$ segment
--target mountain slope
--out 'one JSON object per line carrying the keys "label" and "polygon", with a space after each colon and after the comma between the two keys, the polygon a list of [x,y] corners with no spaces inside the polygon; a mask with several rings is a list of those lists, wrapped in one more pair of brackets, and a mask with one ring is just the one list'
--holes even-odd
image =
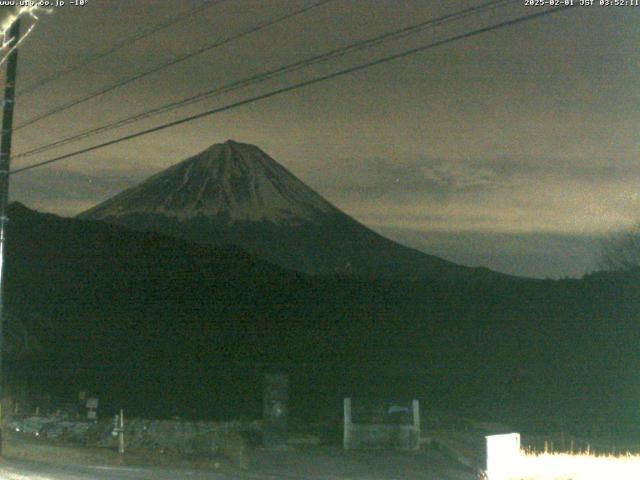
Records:
{"label": "mountain slope", "polygon": [[285,270],[252,257],[237,248],[199,245],[152,233],[135,231],[102,222],[76,220],[41,214],[12,204],[7,245],[7,310],[19,318],[41,347],[31,362],[19,357],[6,363],[6,372],[27,377],[36,391],[74,397],[80,389],[99,393],[103,408],[125,408],[131,415],[231,417],[261,414],[261,373],[274,367],[291,373],[292,409],[315,416],[320,409],[339,404],[342,397],[363,395],[384,398],[419,398],[428,405],[495,414],[501,418],[519,412],[527,425],[559,417],[577,425],[637,425],[638,367],[637,345],[640,340],[640,272],[593,275],[582,280],[479,282],[406,282],[335,275],[310,276]]}
{"label": "mountain slope", "polygon": [[497,273],[460,266],[403,246],[385,238],[367,228],[329,203],[256,146],[229,141],[214,146],[162,172],[79,215],[79,219],[102,220],[140,230],[153,231],[201,243],[238,245],[255,255],[284,267],[310,273],[346,272],[365,276],[422,279],[428,278],[499,277]]}
{"label": "mountain slope", "polygon": [[323,215],[340,213],[332,205],[310,189],[283,167],[257,148],[249,145],[229,141],[224,144],[218,144],[187,160],[179,163],[80,215],[80,218],[114,218],[135,214],[157,214],[183,221],[203,216],[226,218],[228,222],[254,222],[267,221],[275,224],[292,225],[320,220]]}

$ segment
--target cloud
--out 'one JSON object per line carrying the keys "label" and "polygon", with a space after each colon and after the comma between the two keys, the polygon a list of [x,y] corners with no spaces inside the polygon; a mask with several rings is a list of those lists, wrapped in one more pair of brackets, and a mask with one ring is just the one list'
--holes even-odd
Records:
{"label": "cloud", "polygon": [[611,167],[585,162],[580,159],[517,157],[502,155],[494,159],[392,158],[348,159],[328,165],[304,177],[311,185],[350,214],[369,225],[387,227],[420,229],[424,231],[455,231],[514,232],[599,233],[633,223],[640,215],[640,197],[637,186],[640,181],[640,166],[625,166]]}
{"label": "cloud", "polygon": [[442,189],[454,191],[461,191],[473,189],[491,188],[499,178],[497,172],[484,166],[472,165],[448,164],[442,161],[420,168],[421,172],[425,179],[432,181]]}
{"label": "cloud", "polygon": [[478,192],[497,188],[502,180],[497,172],[480,164],[440,159],[423,158],[414,160],[403,158],[397,159],[374,157],[365,159],[343,159],[306,174],[303,179],[320,190],[345,199],[353,197],[365,201],[386,198],[402,199],[416,195],[427,195],[431,197],[449,197],[455,194]]}
{"label": "cloud", "polygon": [[85,210],[144,179],[149,173],[146,168],[131,168],[123,170],[107,169],[92,169],[91,173],[70,170],[66,168],[47,167],[49,168],[36,169],[20,174],[11,177],[11,183],[10,192],[12,201],[19,201],[32,208],[43,211],[52,212],[65,216],[72,216]]}
{"label": "cloud", "polygon": [[492,233],[470,232],[428,232],[396,228],[378,228],[378,232],[401,243],[461,264],[476,266],[486,266],[505,273],[542,278],[579,277],[596,269],[601,247],[601,236],[534,233]]}

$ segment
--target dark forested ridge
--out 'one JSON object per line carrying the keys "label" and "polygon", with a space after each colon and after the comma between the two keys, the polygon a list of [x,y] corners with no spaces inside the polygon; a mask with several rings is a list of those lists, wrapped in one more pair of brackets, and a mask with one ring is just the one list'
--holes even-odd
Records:
{"label": "dark forested ridge", "polygon": [[11,210],[7,267],[7,306],[37,339],[39,348],[25,356],[12,358],[9,368],[29,378],[33,388],[74,395],[79,388],[89,388],[100,394],[107,406],[126,406],[133,414],[211,417],[257,413],[260,401],[259,378],[264,369],[282,368],[292,374],[292,412],[296,414],[334,404],[341,395],[416,396],[431,404],[497,417],[508,416],[533,424],[556,426],[557,419],[584,428],[615,419],[620,426],[632,426],[640,391],[638,376],[640,333],[640,273],[596,273],[581,280],[547,281],[505,278],[501,280],[427,278],[420,282],[334,274],[313,276],[287,270],[254,257],[233,246],[213,247],[135,231],[100,222],[76,220],[41,214],[14,203]]}

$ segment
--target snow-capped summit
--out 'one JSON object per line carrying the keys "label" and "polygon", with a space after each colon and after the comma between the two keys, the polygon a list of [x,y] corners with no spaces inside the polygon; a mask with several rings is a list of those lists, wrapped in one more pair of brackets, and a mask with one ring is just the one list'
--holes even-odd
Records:
{"label": "snow-capped summit", "polygon": [[299,224],[305,222],[312,222],[320,216],[336,210],[333,206],[256,146],[230,140],[222,144],[216,144],[195,156],[181,162],[82,214],[81,218],[113,218],[135,214],[157,214],[183,221],[199,216],[212,217],[224,217],[230,222],[253,222],[264,221],[280,224]]}
{"label": "snow-capped summit", "polygon": [[256,146],[229,141],[213,146],[199,154],[181,162],[79,215],[80,219],[105,221],[138,230],[152,231],[200,243],[237,245],[256,256],[287,268],[312,273],[338,272],[371,276],[411,278],[417,279],[458,277],[485,271],[463,267],[400,245],[377,234],[329,203]]}

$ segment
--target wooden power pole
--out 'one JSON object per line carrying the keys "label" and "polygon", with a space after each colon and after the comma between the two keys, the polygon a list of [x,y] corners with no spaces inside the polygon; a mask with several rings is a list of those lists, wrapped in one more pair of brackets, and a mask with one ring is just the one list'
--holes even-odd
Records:
{"label": "wooden power pole", "polygon": [[20,35],[20,21],[18,17],[10,28],[10,43],[8,47],[12,49],[7,60],[6,79],[3,108],[2,127],[0,138],[0,457],[2,453],[3,430],[4,424],[2,405],[3,398],[5,394],[5,377],[3,369],[4,343],[4,293],[5,285],[6,229],[8,218],[9,182],[14,108],[18,53],[17,43]]}

